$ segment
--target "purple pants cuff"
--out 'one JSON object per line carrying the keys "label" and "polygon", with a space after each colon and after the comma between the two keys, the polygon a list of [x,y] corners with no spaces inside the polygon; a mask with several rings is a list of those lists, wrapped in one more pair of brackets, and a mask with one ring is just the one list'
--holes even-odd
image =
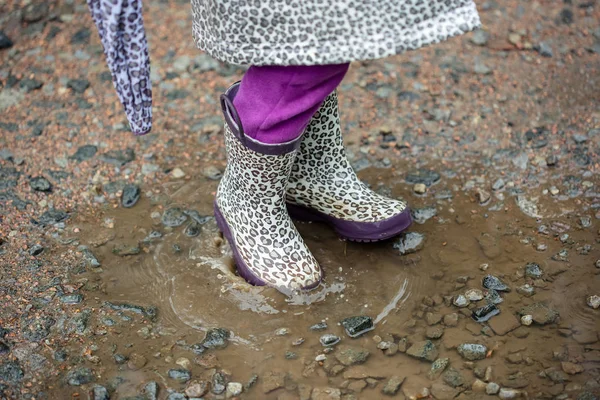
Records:
{"label": "purple pants cuff", "polygon": [[350,65],[346,64],[303,66],[251,66],[242,79],[238,93],[234,100],[234,104],[242,122],[245,134],[260,142],[272,144],[288,142],[300,136],[311,119],[327,96],[332,93],[342,80]]}

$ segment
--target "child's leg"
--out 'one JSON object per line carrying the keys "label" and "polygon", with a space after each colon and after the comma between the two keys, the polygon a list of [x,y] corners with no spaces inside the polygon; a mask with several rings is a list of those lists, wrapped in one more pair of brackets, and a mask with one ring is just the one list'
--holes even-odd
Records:
{"label": "child's leg", "polygon": [[242,79],[239,90],[234,100],[234,104],[242,122],[243,128],[246,135],[264,143],[283,143],[297,138],[303,131],[326,97],[334,91],[341,81],[347,71],[349,64],[338,64],[334,65],[300,66],[272,66],[250,67]]}

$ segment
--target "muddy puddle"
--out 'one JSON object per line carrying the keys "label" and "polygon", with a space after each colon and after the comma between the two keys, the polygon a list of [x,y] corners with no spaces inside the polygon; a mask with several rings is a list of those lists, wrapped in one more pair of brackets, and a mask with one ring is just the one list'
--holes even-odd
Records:
{"label": "muddy puddle", "polygon": [[[408,231],[424,235],[421,244],[400,255],[398,239],[376,244],[361,244],[342,241],[325,225],[297,222],[298,228],[326,273],[322,284],[314,291],[287,296],[271,288],[249,286],[235,274],[231,251],[210,215],[217,182],[201,179],[171,182],[142,194],[140,201],[132,208],[116,208],[92,217],[80,215],[71,225],[102,265],[81,275],[97,306],[89,319],[94,343],[83,352],[101,376],[97,380],[114,392],[113,399],[141,395],[147,382],[158,382],[160,398],[179,399],[177,392],[204,398],[236,397],[237,382],[244,387],[239,399],[377,399],[391,395],[400,398],[495,398],[494,384],[503,389],[502,395],[535,398],[574,398],[583,391],[597,392],[600,358],[598,311],[586,304],[586,297],[599,292],[597,260],[598,230],[591,206],[596,197],[560,198],[544,194],[553,177],[529,188],[526,193],[511,193],[509,188],[483,194],[465,184],[460,173],[447,174],[422,196],[416,196],[401,170],[368,168],[359,175],[379,191],[409,200],[417,221]],[[510,288],[494,301],[501,313],[479,324],[472,317],[473,312],[489,303],[492,293],[481,284],[486,275],[494,275]],[[375,329],[356,338],[349,337],[339,322],[353,316],[370,316]],[[485,345],[483,354],[464,354],[463,344]],[[320,343],[326,333],[339,337],[341,342],[328,347]],[[53,388],[62,395],[72,395],[73,389],[66,386]],[[198,347],[207,333],[217,344]],[[537,276],[525,268],[528,263],[538,264]],[[533,315],[532,325],[521,321],[521,315]],[[219,336],[221,328],[229,332],[226,340]]]}

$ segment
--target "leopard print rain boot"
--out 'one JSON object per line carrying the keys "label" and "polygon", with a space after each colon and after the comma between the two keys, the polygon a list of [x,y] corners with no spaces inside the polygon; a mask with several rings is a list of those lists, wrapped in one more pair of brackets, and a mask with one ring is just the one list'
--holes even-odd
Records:
{"label": "leopard print rain boot", "polygon": [[304,135],[296,161],[293,167],[287,189],[287,200],[289,213],[292,217],[302,220],[325,222],[332,226],[341,237],[352,241],[369,242],[384,240],[397,235],[408,227],[412,222],[409,209],[404,202],[387,198],[376,193],[360,181],[347,159],[343,145],[338,109],[337,96],[335,92],[328,96],[305,130]]}
{"label": "leopard print rain boot", "polygon": [[215,202],[215,216],[218,225],[231,246],[239,274],[253,285],[270,285],[286,293],[291,290],[310,289],[318,285],[322,276],[320,267],[301,237],[288,214],[285,202],[285,188],[301,142],[301,137],[290,142],[279,144],[267,144],[259,142],[245,135],[238,115],[233,104],[233,100],[239,88],[239,84],[234,84],[221,97],[221,103],[225,119],[225,140],[228,162],[224,175],[219,185]]}

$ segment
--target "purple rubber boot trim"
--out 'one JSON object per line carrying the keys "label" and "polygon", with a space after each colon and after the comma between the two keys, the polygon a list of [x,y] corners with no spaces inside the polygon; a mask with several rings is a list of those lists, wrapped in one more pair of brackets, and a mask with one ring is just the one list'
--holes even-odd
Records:
{"label": "purple rubber boot trim", "polygon": [[[228,225],[224,217],[220,211],[216,200],[214,203],[214,213],[217,225],[219,229],[224,235],[230,245],[239,275],[249,283],[255,286],[269,286],[267,282],[264,281],[254,274],[243,260],[238,250]],[[321,274],[321,279],[310,285],[302,288],[302,290],[310,290],[315,288],[320,284],[323,274]],[[279,289],[283,293],[289,292],[289,290]]]}
{"label": "purple rubber boot trim", "polygon": [[393,237],[399,234],[408,228],[412,222],[412,218],[408,207],[401,213],[388,219],[378,222],[358,222],[342,220],[309,208],[289,203],[287,203],[288,213],[295,219],[306,221],[322,222],[332,226],[337,233],[343,238],[351,241],[362,242],[375,242],[385,240]]}

